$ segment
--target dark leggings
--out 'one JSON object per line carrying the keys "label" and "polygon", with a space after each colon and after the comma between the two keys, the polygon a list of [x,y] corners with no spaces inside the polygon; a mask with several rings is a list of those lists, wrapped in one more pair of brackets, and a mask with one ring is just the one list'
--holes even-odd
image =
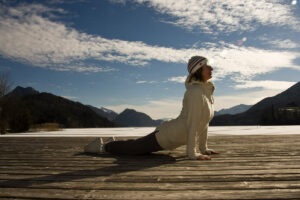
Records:
{"label": "dark leggings", "polygon": [[158,143],[154,134],[159,131],[157,130],[143,137],[137,139],[133,139],[122,141],[114,141],[110,142],[105,145],[105,151],[114,154],[139,155],[147,154],[149,153],[157,151],[163,150],[161,146]]}

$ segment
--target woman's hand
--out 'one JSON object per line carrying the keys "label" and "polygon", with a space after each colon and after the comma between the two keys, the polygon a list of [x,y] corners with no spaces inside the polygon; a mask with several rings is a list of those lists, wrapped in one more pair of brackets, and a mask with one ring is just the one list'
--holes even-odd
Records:
{"label": "woman's hand", "polygon": [[206,150],[205,154],[208,155],[219,154],[219,152],[217,152],[211,149],[207,150]]}
{"label": "woman's hand", "polygon": [[211,157],[206,155],[199,155],[198,157],[197,155],[197,160],[211,160]]}

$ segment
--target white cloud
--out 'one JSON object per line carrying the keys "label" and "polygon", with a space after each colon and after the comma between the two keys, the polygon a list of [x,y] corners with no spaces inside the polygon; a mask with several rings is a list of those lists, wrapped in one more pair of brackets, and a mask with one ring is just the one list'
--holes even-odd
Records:
{"label": "white cloud", "polygon": [[290,49],[299,48],[300,46],[299,44],[288,39],[284,40],[276,40],[268,41],[269,44],[273,45],[273,47],[278,48],[286,49]]}
{"label": "white cloud", "polygon": [[120,3],[124,5],[126,4],[126,0],[109,0],[110,2],[115,3]]}
{"label": "white cloud", "polygon": [[147,81],[138,81],[135,83],[140,84],[147,83]]}
{"label": "white cloud", "polygon": [[52,4],[70,4],[77,3],[86,2],[86,0],[47,0],[47,3]]}
{"label": "white cloud", "polygon": [[[299,24],[295,17],[292,15],[293,11],[293,7],[285,2],[284,0],[271,1],[265,0],[218,0],[214,1],[198,0],[170,0],[166,1],[156,0],[134,0],[136,3],[145,4],[163,14],[167,14],[174,17],[174,20],[168,22],[181,27],[189,29],[189,30],[198,29],[205,32],[216,34],[220,32],[247,31],[254,30],[258,25],[269,26],[269,25],[276,26],[288,26],[293,29],[299,30]],[[215,27],[218,31],[214,31]]]}
{"label": "white cloud", "polygon": [[214,68],[213,77],[217,79],[223,78],[230,75],[230,76],[233,81],[242,80],[248,80],[253,78],[254,76],[271,72],[277,70],[281,68],[292,68],[300,71],[300,66],[293,63],[293,62],[300,54],[292,52],[284,51],[280,51],[259,49],[252,47],[247,47],[231,45],[227,45],[217,48],[211,49],[207,54],[210,59],[211,63]]}
{"label": "white cloud", "polygon": [[205,42],[201,40],[196,42],[192,45],[192,48],[196,48],[195,49],[203,47],[210,48],[214,48],[218,46],[218,45],[217,43],[209,42]]}
{"label": "white cloud", "polygon": [[293,41],[289,39],[278,39],[270,36],[266,34],[265,34],[261,36],[257,38],[257,39],[261,41],[262,44],[265,44],[269,46],[270,48],[275,49],[293,49],[300,48],[300,43],[295,41]]}
{"label": "white cloud", "polygon": [[[199,49],[197,54],[206,56],[213,67],[214,71],[212,72],[213,77],[212,81],[216,81],[224,79],[225,77],[229,77],[231,79],[236,82],[248,81],[254,78],[255,76],[268,73],[284,68],[289,68],[293,69],[300,70],[300,66],[295,64],[294,61],[300,54],[295,52],[270,50],[260,49],[252,47],[238,46],[231,44],[221,43],[221,45],[216,45],[215,47]],[[179,83],[184,83],[186,76],[168,77],[168,81],[178,82]]]}
{"label": "white cloud", "polygon": [[185,81],[187,76],[176,76],[178,77],[174,77],[168,78],[168,81],[180,83],[184,83]]}
{"label": "white cloud", "polygon": [[97,72],[98,71],[109,71],[114,69],[95,66],[84,66],[83,61],[90,59],[114,62],[126,63],[132,65],[143,65],[147,64],[149,60],[154,59],[158,56],[157,60],[161,60],[167,62],[177,62],[178,59],[171,58],[161,53],[166,50],[172,51],[174,50],[163,47],[150,46],[140,42],[131,42],[119,40],[110,40],[97,36],[82,33],[59,22],[50,21],[50,17],[41,16],[41,12],[52,12],[56,11],[42,5],[37,5],[33,4],[27,5],[22,4],[14,8],[3,6],[0,11],[0,53],[5,57],[41,67],[48,67],[54,69],[63,71],[68,70]]}
{"label": "white cloud", "polygon": [[[69,70],[98,72],[96,71],[109,71],[114,69],[95,66],[85,66],[84,61],[91,59],[102,61],[126,63],[124,64],[144,66],[151,60],[156,60],[166,62],[185,62],[191,52],[182,53],[185,51],[166,47],[152,46],[139,41],[133,42],[115,39],[106,39],[100,36],[91,35],[80,32],[60,22],[55,22],[49,17],[43,16],[47,13],[52,16],[51,12],[55,12],[56,10],[40,5],[33,4],[25,5],[23,4],[13,8],[4,6],[0,8],[0,51],[1,55],[7,58],[34,65],[40,67],[46,67],[63,71]],[[63,12],[63,10],[58,11]]]}
{"label": "white cloud", "polygon": [[[64,11],[60,9],[56,10],[40,5],[31,4],[27,6],[23,4],[14,8],[3,6],[0,10],[0,53],[3,57],[31,64],[35,66],[51,68],[51,69],[63,71],[69,70],[81,72],[91,72],[108,71],[117,70],[112,68],[86,64],[87,60],[92,59],[98,61],[117,62],[135,66],[143,66],[154,60],[162,62],[169,62],[186,64],[187,60],[193,55],[204,55],[212,62],[214,69],[213,76],[213,80],[218,80],[230,75],[232,78],[240,80],[248,80],[256,75],[271,72],[280,68],[292,68],[300,70],[300,66],[292,63],[300,54],[295,52],[257,49],[253,47],[238,46],[222,42],[214,45],[210,43],[209,47],[182,49],[177,49],[169,47],[156,46],[152,46],[139,41],[133,42],[115,39],[107,39],[100,36],[91,35],[77,31],[77,30],[62,23],[51,20],[53,17],[45,17],[46,13],[57,12],[63,13]],[[182,82],[185,76],[180,77],[173,77],[168,81]],[[40,14],[43,10],[43,16]]]}
{"label": "white cloud", "polygon": [[265,80],[263,81],[243,81],[235,85],[234,87],[238,89],[253,88],[261,88],[273,90],[285,90],[290,87],[297,83],[296,82],[280,81]]}
{"label": "white cloud", "polygon": [[157,81],[138,81],[135,83],[140,84],[146,84],[146,83],[150,84],[157,83]]}

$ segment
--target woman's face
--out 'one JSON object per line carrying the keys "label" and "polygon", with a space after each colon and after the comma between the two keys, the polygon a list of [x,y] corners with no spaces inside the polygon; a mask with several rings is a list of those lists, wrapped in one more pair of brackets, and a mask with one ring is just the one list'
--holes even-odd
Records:
{"label": "woman's face", "polygon": [[201,75],[202,73],[202,77],[204,81],[206,81],[212,78],[212,73],[213,69],[210,65],[206,65],[206,63],[203,67],[202,71]]}

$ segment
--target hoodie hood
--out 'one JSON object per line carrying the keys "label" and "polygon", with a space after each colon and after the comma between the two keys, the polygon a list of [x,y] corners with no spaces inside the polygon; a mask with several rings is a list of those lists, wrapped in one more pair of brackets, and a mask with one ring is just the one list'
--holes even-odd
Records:
{"label": "hoodie hood", "polygon": [[188,87],[195,84],[199,85],[204,88],[209,89],[210,89],[212,93],[212,95],[215,89],[214,85],[213,83],[209,81],[205,82],[198,81],[192,78],[192,74],[189,74],[185,81],[185,86],[187,90],[188,88]]}

